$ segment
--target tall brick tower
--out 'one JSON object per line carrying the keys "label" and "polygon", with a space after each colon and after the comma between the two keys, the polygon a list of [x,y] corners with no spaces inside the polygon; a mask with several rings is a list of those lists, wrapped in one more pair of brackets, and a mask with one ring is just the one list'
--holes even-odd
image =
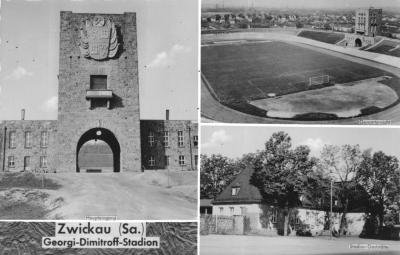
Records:
{"label": "tall brick tower", "polygon": [[61,12],[60,23],[59,105],[56,149],[58,155],[54,162],[58,171],[79,171],[78,154],[81,147],[85,142],[94,139],[103,140],[111,147],[114,157],[114,171],[141,171],[140,122],[138,68],[136,13],[112,14],[80,14],[69,12]]}

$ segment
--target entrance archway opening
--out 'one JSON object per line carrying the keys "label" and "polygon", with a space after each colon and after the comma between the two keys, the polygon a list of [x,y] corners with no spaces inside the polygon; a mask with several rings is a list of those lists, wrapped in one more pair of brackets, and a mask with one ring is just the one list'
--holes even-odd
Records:
{"label": "entrance archway opening", "polygon": [[362,47],[362,42],[358,37],[355,41],[355,47]]}
{"label": "entrance archway opening", "polygon": [[78,141],[76,153],[76,172],[120,172],[120,157],[121,151],[119,143],[114,134],[110,130],[102,128],[94,128],[85,132]]}

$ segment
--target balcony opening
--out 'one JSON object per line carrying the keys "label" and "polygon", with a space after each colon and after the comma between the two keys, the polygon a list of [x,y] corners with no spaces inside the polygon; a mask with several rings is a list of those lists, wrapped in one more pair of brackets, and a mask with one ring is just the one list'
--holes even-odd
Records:
{"label": "balcony opening", "polygon": [[91,75],[90,78],[90,89],[93,90],[107,90],[107,75]]}

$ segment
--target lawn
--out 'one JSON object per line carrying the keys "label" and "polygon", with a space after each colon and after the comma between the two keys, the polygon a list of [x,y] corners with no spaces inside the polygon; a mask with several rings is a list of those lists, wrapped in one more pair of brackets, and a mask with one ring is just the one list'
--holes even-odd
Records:
{"label": "lawn", "polygon": [[[262,43],[248,43],[202,47],[201,54],[202,59],[201,64],[202,72],[210,85],[218,96],[222,104],[242,112],[265,117],[267,112],[248,103],[251,101],[266,98],[267,94],[274,93],[278,96],[329,86],[381,76],[385,74],[395,76],[380,69],[356,63],[319,52],[288,43],[275,41]],[[323,86],[315,87],[308,86],[309,78],[323,75],[330,75],[330,83]]]}

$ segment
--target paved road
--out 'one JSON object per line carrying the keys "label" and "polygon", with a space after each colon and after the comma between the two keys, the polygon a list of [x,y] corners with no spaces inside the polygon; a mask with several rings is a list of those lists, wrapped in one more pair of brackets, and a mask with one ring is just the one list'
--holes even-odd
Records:
{"label": "paved road", "polygon": [[[334,124],[355,125],[359,125],[359,121],[364,119],[375,120],[391,120],[393,124],[400,124],[400,104],[393,107],[382,112],[358,118],[345,119],[341,120],[313,121],[284,120],[280,119],[264,118],[240,112],[225,106],[216,101],[211,95],[207,88],[202,81],[201,88],[201,112],[206,117],[219,122],[230,123],[248,123],[283,124]],[[321,48],[300,43],[290,42],[298,46],[318,51],[330,55],[351,61],[375,67],[392,73],[400,77],[400,69],[392,66],[382,64],[365,59],[344,54]]]}
{"label": "paved road", "polygon": [[[281,237],[244,236],[224,235],[209,235],[200,237],[200,255],[212,255],[216,254],[221,255],[266,255],[271,254],[276,255],[285,254],[305,254],[309,255],[318,254],[383,254],[389,255],[400,254],[400,241],[390,241],[366,239],[362,239],[354,237],[349,237],[335,238],[329,241],[329,237],[299,237],[295,236]],[[389,245],[389,249],[379,249],[370,250],[364,249],[349,249],[349,244],[366,244]]]}
{"label": "paved road", "polygon": [[[63,219],[72,220],[83,220],[86,215],[91,215],[95,216],[100,215],[117,215],[119,220],[193,220],[197,219],[197,202],[188,200],[185,195],[198,187],[194,184],[170,188],[159,186],[161,181],[157,177],[153,176],[154,181],[152,186],[152,180],[147,180],[146,174],[140,173],[116,173],[90,174],[82,173],[78,174],[74,173],[59,173],[46,175],[47,178],[51,178],[60,183],[64,187],[55,191],[45,191],[51,194],[53,198],[62,197],[66,204],[51,213],[55,215],[60,213]],[[192,173],[197,176],[197,171]]]}

